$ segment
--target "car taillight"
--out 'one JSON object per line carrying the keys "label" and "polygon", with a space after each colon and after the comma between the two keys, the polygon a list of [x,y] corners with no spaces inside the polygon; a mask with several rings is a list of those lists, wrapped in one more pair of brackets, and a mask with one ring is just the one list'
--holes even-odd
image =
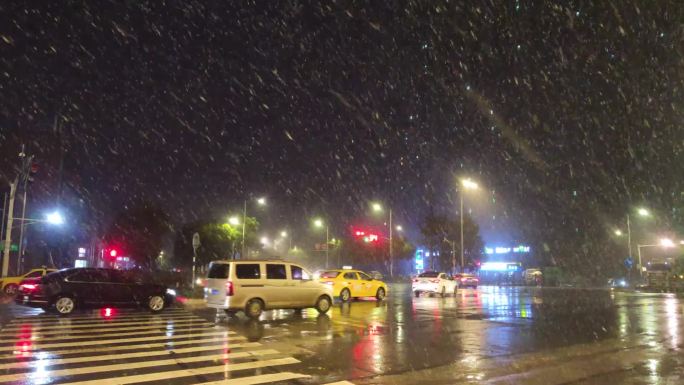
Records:
{"label": "car taillight", "polygon": [[38,285],[34,284],[21,284],[21,289],[25,291],[33,291],[37,289],[38,287]]}
{"label": "car taillight", "polygon": [[234,286],[232,281],[227,281],[226,284],[226,295],[229,296],[233,296],[234,292]]}
{"label": "car taillight", "polygon": [[432,283],[438,283],[441,281],[438,279],[433,279],[429,281]]}

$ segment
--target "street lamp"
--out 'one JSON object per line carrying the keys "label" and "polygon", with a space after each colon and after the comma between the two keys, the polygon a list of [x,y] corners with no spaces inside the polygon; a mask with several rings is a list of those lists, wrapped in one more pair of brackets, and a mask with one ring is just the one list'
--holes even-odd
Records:
{"label": "street lamp", "polygon": [[315,227],[320,228],[321,228],[325,227],[326,235],[326,242],[325,246],[326,258],[325,266],[326,270],[328,268],[329,260],[329,228],[326,222],[325,224],[322,219],[315,219],[313,223]]}
{"label": "street lamp", "polygon": [[618,236],[622,236],[623,234],[621,230],[617,229],[614,232],[615,235]]}
{"label": "street lamp", "polygon": [[288,235],[287,231],[281,231],[280,235],[282,239],[283,238],[287,238],[289,241],[288,253],[292,248],[292,238],[290,237],[288,237]]}
{"label": "street lamp", "polygon": [[55,211],[46,215],[46,219],[47,223],[55,225],[60,225],[64,223],[64,219],[60,212]]}
{"label": "street lamp", "polygon": [[[390,266],[389,267],[390,277],[393,277],[393,238],[392,215],[392,211],[391,206],[388,210],[389,218],[388,226],[389,230],[389,251],[388,249]],[[376,202],[371,205],[374,212],[383,212],[382,204]],[[400,226],[398,226],[398,231],[399,230]]]}
{"label": "street lamp", "polygon": [[[628,252],[628,256],[630,261],[634,260],[633,259],[631,240],[632,236],[631,231],[631,220],[629,211],[626,216],[627,222],[627,230]],[[645,208],[641,207],[636,209],[636,213],[641,217],[650,217],[651,215],[649,210]],[[639,271],[640,276],[642,271],[641,261],[640,254],[639,257],[639,263],[638,265]]]}
{"label": "street lamp", "polygon": [[[479,185],[471,179],[467,178],[461,180],[461,185],[463,189],[459,194],[460,198],[460,244],[461,248],[460,252],[461,262],[461,271],[465,273],[464,262],[464,217],[463,213],[464,199],[464,192],[468,190],[475,190],[479,189]],[[455,255],[452,259],[452,271],[455,271]]]}
{"label": "street lamp", "polygon": [[655,247],[670,248],[675,247],[675,245],[674,241],[668,238],[661,238],[658,244],[654,244],[644,245],[637,244],[638,256],[638,262],[640,273],[641,276],[643,268],[641,267],[642,263],[641,249],[644,248],[651,247]]}
{"label": "street lamp", "polygon": [[236,216],[232,216],[228,219],[228,223],[233,226],[236,226],[240,224],[240,221],[238,217]]}
{"label": "street lamp", "polygon": [[396,230],[400,232],[403,231],[403,227],[401,225],[397,225],[395,228]]}
{"label": "street lamp", "polygon": [[[244,202],[243,210],[242,233],[242,239],[241,258],[245,259],[245,234],[246,226],[247,208],[247,204],[248,202],[247,198]],[[256,200],[257,204],[261,206],[265,206],[266,204],[266,199],[267,198],[261,197]]]}

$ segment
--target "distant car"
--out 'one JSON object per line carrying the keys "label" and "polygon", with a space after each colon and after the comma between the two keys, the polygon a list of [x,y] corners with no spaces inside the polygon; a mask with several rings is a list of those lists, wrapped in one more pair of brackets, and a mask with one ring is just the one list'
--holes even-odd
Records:
{"label": "distant car", "polygon": [[459,287],[463,287],[465,288],[469,287],[476,288],[479,284],[479,278],[471,274],[456,274],[454,277]]}
{"label": "distant car", "polygon": [[341,269],[339,270],[328,270],[321,272],[319,280],[323,283],[332,286],[334,296],[339,298],[342,302],[349,302],[352,298],[365,297],[374,297],[379,300],[384,300],[388,290],[387,285],[382,281],[374,278],[362,271],[358,270]]}
{"label": "distant car", "polygon": [[139,271],[127,271],[97,268],[74,268],[57,271],[46,275],[35,282],[27,282],[20,285],[19,294],[15,300],[16,304],[53,310],[62,315],[68,315],[78,308],[84,308],[104,306],[120,307],[129,306],[143,306],[154,312],[158,312],[162,310],[174,300],[175,292],[162,285],[155,283],[151,276]]}
{"label": "distant car", "polygon": [[204,290],[207,308],[223,309],[228,313],[242,310],[249,318],[258,318],[264,309],[290,309],[315,308],[320,313],[327,313],[332,305],[332,292],[331,288],[316,281],[311,273],[299,265],[287,262],[275,260],[250,260],[246,261],[215,261],[210,264]]}
{"label": "distant car", "polygon": [[368,274],[374,279],[383,281],[381,280],[385,279],[384,278],[383,274],[378,271],[370,271]]}
{"label": "distant car", "polygon": [[31,270],[25,274],[20,276],[12,277],[8,277],[0,278],[0,290],[7,295],[12,296],[16,294],[18,290],[22,280],[32,278],[39,278],[49,273],[57,271],[57,269],[41,268],[37,268]]}
{"label": "distant car", "polygon": [[415,296],[419,297],[421,293],[439,294],[443,297],[449,294],[456,294],[458,287],[457,282],[449,275],[443,272],[428,271],[418,275],[412,282],[412,290]]}

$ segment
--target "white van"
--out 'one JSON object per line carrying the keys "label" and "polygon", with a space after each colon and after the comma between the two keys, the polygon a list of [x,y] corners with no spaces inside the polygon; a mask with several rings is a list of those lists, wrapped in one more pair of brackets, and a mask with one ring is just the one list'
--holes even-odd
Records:
{"label": "white van", "polygon": [[226,312],[243,310],[248,317],[258,318],[264,309],[297,309],[314,307],[321,313],[326,313],[332,305],[332,288],[315,280],[310,272],[296,264],[275,260],[242,260],[238,261],[215,261],[210,264],[204,293],[207,306],[213,308],[226,310]]}

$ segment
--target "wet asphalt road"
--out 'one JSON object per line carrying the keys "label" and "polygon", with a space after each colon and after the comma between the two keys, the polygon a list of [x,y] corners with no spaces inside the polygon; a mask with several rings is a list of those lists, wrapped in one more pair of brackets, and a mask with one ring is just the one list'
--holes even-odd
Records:
{"label": "wet asphalt road", "polygon": [[408,285],[394,284],[385,302],[361,301],[335,306],[328,315],[320,316],[315,310],[266,312],[258,322],[245,320],[242,316],[217,319],[214,310],[174,308],[159,315],[133,310],[118,311],[113,317],[104,318],[98,310],[63,318],[12,305],[0,305],[0,383],[60,384],[65,383],[117,384],[121,383],[180,384],[212,383],[231,384],[277,383],[290,384],[325,384],[341,381],[354,384],[449,384],[460,383],[529,384],[684,383],[681,348],[684,336],[682,299],[672,295],[592,290],[483,287],[458,291],[457,296],[412,298]]}

